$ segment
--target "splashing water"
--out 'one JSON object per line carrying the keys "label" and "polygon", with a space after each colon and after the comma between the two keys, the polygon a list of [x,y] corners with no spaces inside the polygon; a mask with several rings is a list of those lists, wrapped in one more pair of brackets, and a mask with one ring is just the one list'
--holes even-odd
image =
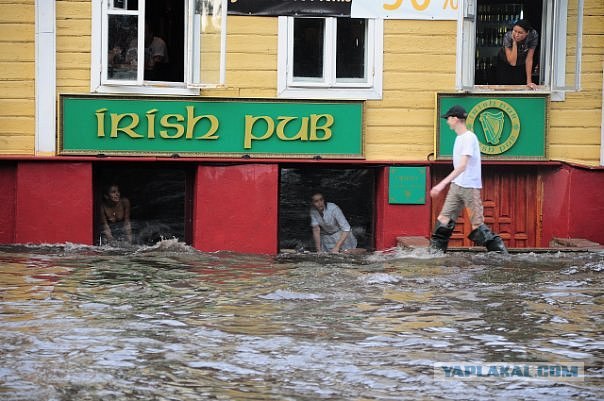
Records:
{"label": "splashing water", "polygon": [[[463,252],[435,255],[422,250],[393,249],[364,256],[320,255],[314,254],[266,256],[236,254],[227,252],[202,253],[173,238],[151,246],[123,249],[66,244],[0,246],[0,397],[4,400],[359,400],[412,400],[445,399],[473,400],[512,399],[602,399],[601,381],[603,360],[602,311],[604,253],[515,254],[508,257],[484,253]],[[583,362],[586,377],[574,382],[506,377],[495,380],[439,381],[434,374],[436,363],[451,361],[511,362],[556,361]]]}

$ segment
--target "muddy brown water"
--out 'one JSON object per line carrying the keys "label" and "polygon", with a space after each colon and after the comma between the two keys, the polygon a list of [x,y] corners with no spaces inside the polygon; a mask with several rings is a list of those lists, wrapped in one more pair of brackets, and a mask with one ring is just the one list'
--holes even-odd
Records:
{"label": "muddy brown water", "polygon": [[[517,253],[510,256],[473,252],[456,252],[446,255],[396,249],[355,257],[306,254],[255,256],[230,253],[202,253],[172,239],[153,246],[126,250],[69,244],[38,246],[0,246],[0,400],[432,400],[557,399],[602,400],[603,362],[603,288],[604,252]],[[584,364],[584,377],[568,382],[552,378],[511,377],[440,380],[435,376],[435,364],[454,361],[462,363],[527,363],[564,361]]]}

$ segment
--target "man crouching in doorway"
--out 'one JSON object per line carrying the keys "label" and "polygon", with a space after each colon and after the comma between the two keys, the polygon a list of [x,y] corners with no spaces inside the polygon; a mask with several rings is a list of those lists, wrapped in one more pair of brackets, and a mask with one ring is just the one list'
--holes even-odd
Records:
{"label": "man crouching in doorway", "polygon": [[458,215],[466,208],[469,212],[472,231],[468,237],[478,245],[486,247],[488,251],[498,251],[507,254],[507,250],[500,236],[494,233],[484,224],[483,207],[481,197],[482,180],[481,175],[481,158],[479,142],[475,134],[469,130],[466,125],[467,112],[462,106],[456,105],[450,108],[442,117],[446,119],[448,126],[456,133],[456,137],[453,148],[453,171],[431,189],[430,194],[433,198],[437,196],[445,189],[447,185],[451,184],[442,209],[437,219],[434,231],[431,237],[431,248],[439,251],[446,252],[450,236],[452,235]]}
{"label": "man crouching in doorway", "polygon": [[310,214],[313,237],[317,252],[329,252],[333,253],[346,252],[356,249],[357,241],[351,230],[351,227],[341,210],[336,204],[325,201],[322,193],[314,193],[312,196],[312,205],[310,210]]}

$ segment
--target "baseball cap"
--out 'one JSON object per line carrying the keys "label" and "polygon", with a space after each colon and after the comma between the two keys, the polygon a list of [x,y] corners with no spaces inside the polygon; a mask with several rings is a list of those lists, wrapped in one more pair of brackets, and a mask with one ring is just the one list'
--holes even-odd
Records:
{"label": "baseball cap", "polygon": [[445,119],[451,116],[464,119],[467,118],[467,114],[468,115],[466,111],[462,106],[458,105],[453,105],[444,115],[440,116]]}

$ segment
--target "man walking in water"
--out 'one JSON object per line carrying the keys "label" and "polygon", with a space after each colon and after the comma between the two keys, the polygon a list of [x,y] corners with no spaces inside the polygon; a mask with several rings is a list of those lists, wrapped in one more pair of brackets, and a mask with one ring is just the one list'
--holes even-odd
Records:
{"label": "man walking in water", "polygon": [[448,126],[457,134],[453,148],[453,171],[430,190],[431,197],[436,197],[450,184],[450,188],[441,211],[437,218],[434,231],[431,238],[430,248],[446,252],[450,236],[452,235],[458,215],[466,208],[472,225],[472,230],[468,237],[478,245],[484,246],[490,251],[508,252],[500,236],[494,233],[484,224],[483,207],[481,197],[482,180],[481,175],[481,159],[479,142],[475,134],[467,129],[466,122],[467,112],[461,105],[454,105],[441,117],[446,119]]}

